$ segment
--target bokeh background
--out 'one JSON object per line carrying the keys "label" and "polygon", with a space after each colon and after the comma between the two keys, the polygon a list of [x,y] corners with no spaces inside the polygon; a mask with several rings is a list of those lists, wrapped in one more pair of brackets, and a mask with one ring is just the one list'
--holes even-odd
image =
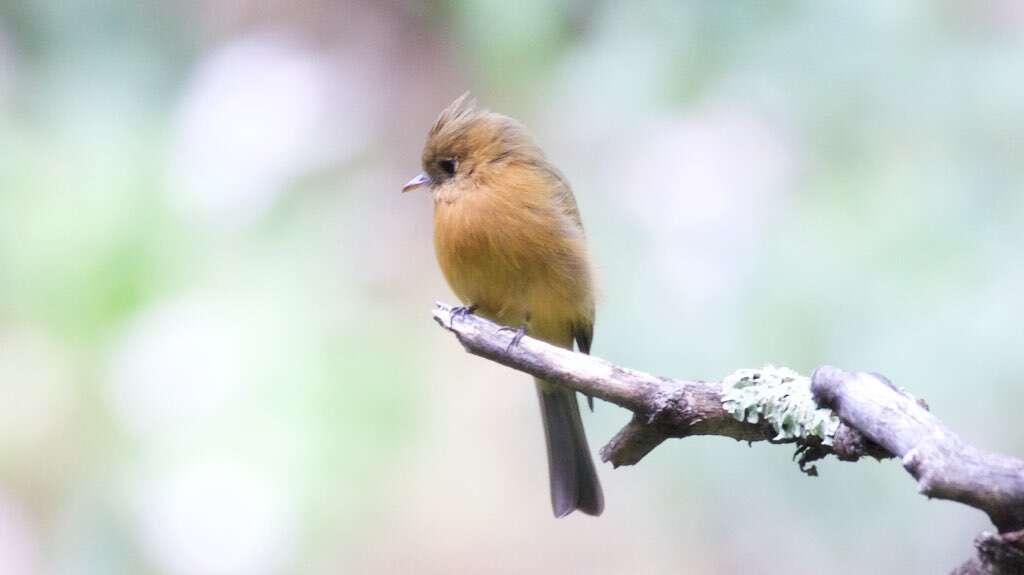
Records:
{"label": "bokeh background", "polygon": [[[1024,455],[1024,428],[1019,418],[1024,370],[1024,4],[1016,0],[929,2],[649,2],[226,0],[4,0],[0,6],[0,574],[254,575],[364,573],[943,573],[970,555],[973,535],[989,526],[982,514],[954,504],[926,501],[897,463],[819,464],[819,478],[803,477],[785,449],[707,438],[668,442],[635,468],[600,467],[609,505],[601,519],[550,517],[542,434],[530,378],[469,356],[429,319],[434,300],[453,301],[433,261],[430,197],[397,192],[417,170],[423,137],[441,107],[468,88],[486,105],[524,120],[574,185],[602,282],[594,354],[658,374],[713,380],[741,367],[775,363],[808,372],[820,363],[880,371],[929,401],[934,412],[981,447]],[[629,418],[619,409],[602,403],[586,421],[595,451]]]}

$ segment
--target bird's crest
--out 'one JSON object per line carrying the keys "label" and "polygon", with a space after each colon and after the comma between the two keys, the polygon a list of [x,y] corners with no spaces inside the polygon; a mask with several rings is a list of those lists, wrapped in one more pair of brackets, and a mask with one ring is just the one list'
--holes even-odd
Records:
{"label": "bird's crest", "polygon": [[469,91],[462,94],[440,113],[429,133],[431,136],[436,135],[449,126],[466,123],[485,112],[478,109],[476,100],[472,98]]}

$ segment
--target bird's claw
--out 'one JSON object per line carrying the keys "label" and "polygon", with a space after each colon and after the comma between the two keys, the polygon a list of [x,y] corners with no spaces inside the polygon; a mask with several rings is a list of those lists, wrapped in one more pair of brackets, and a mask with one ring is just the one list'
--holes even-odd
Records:
{"label": "bird's claw", "polygon": [[451,329],[456,318],[460,319],[466,316],[474,313],[478,306],[474,304],[475,305],[463,306],[457,306],[451,309],[450,314],[449,328]]}
{"label": "bird's claw", "polygon": [[512,339],[506,348],[506,352],[511,352],[520,342],[526,333],[526,325],[524,324],[516,328],[505,326],[499,328],[497,333],[506,332],[504,331],[514,332]]}

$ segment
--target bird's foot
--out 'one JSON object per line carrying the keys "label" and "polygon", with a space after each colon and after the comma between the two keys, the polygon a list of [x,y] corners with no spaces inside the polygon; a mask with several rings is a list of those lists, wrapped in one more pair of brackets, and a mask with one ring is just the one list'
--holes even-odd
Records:
{"label": "bird's foot", "polygon": [[466,306],[457,306],[451,309],[450,316],[449,328],[452,328],[455,319],[460,319],[468,315],[473,314],[478,307],[476,304]]}
{"label": "bird's foot", "polygon": [[526,333],[527,327],[524,323],[517,328],[504,326],[498,329],[498,333],[507,331],[510,332],[514,332],[512,339],[506,348],[506,352],[511,352],[520,342]]}

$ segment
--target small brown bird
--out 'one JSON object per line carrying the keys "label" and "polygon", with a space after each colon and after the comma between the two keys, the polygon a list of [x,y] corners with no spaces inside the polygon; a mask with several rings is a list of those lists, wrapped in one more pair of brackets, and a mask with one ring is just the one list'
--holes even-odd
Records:
{"label": "small brown bird", "polygon": [[[590,353],[595,313],[592,280],[581,220],[572,191],[562,174],[550,164],[523,125],[508,116],[477,109],[466,93],[444,109],[429,132],[422,156],[423,171],[404,186],[403,192],[429,185],[434,201],[434,245],[440,268],[455,294],[466,306],[462,313],[473,312],[504,325],[520,327],[519,338],[524,333],[570,350],[575,342],[582,353]],[[537,378],[536,382],[547,444],[552,505],[555,517],[562,517],[577,509],[592,516],[603,512],[603,494],[588,447],[575,392]]]}

